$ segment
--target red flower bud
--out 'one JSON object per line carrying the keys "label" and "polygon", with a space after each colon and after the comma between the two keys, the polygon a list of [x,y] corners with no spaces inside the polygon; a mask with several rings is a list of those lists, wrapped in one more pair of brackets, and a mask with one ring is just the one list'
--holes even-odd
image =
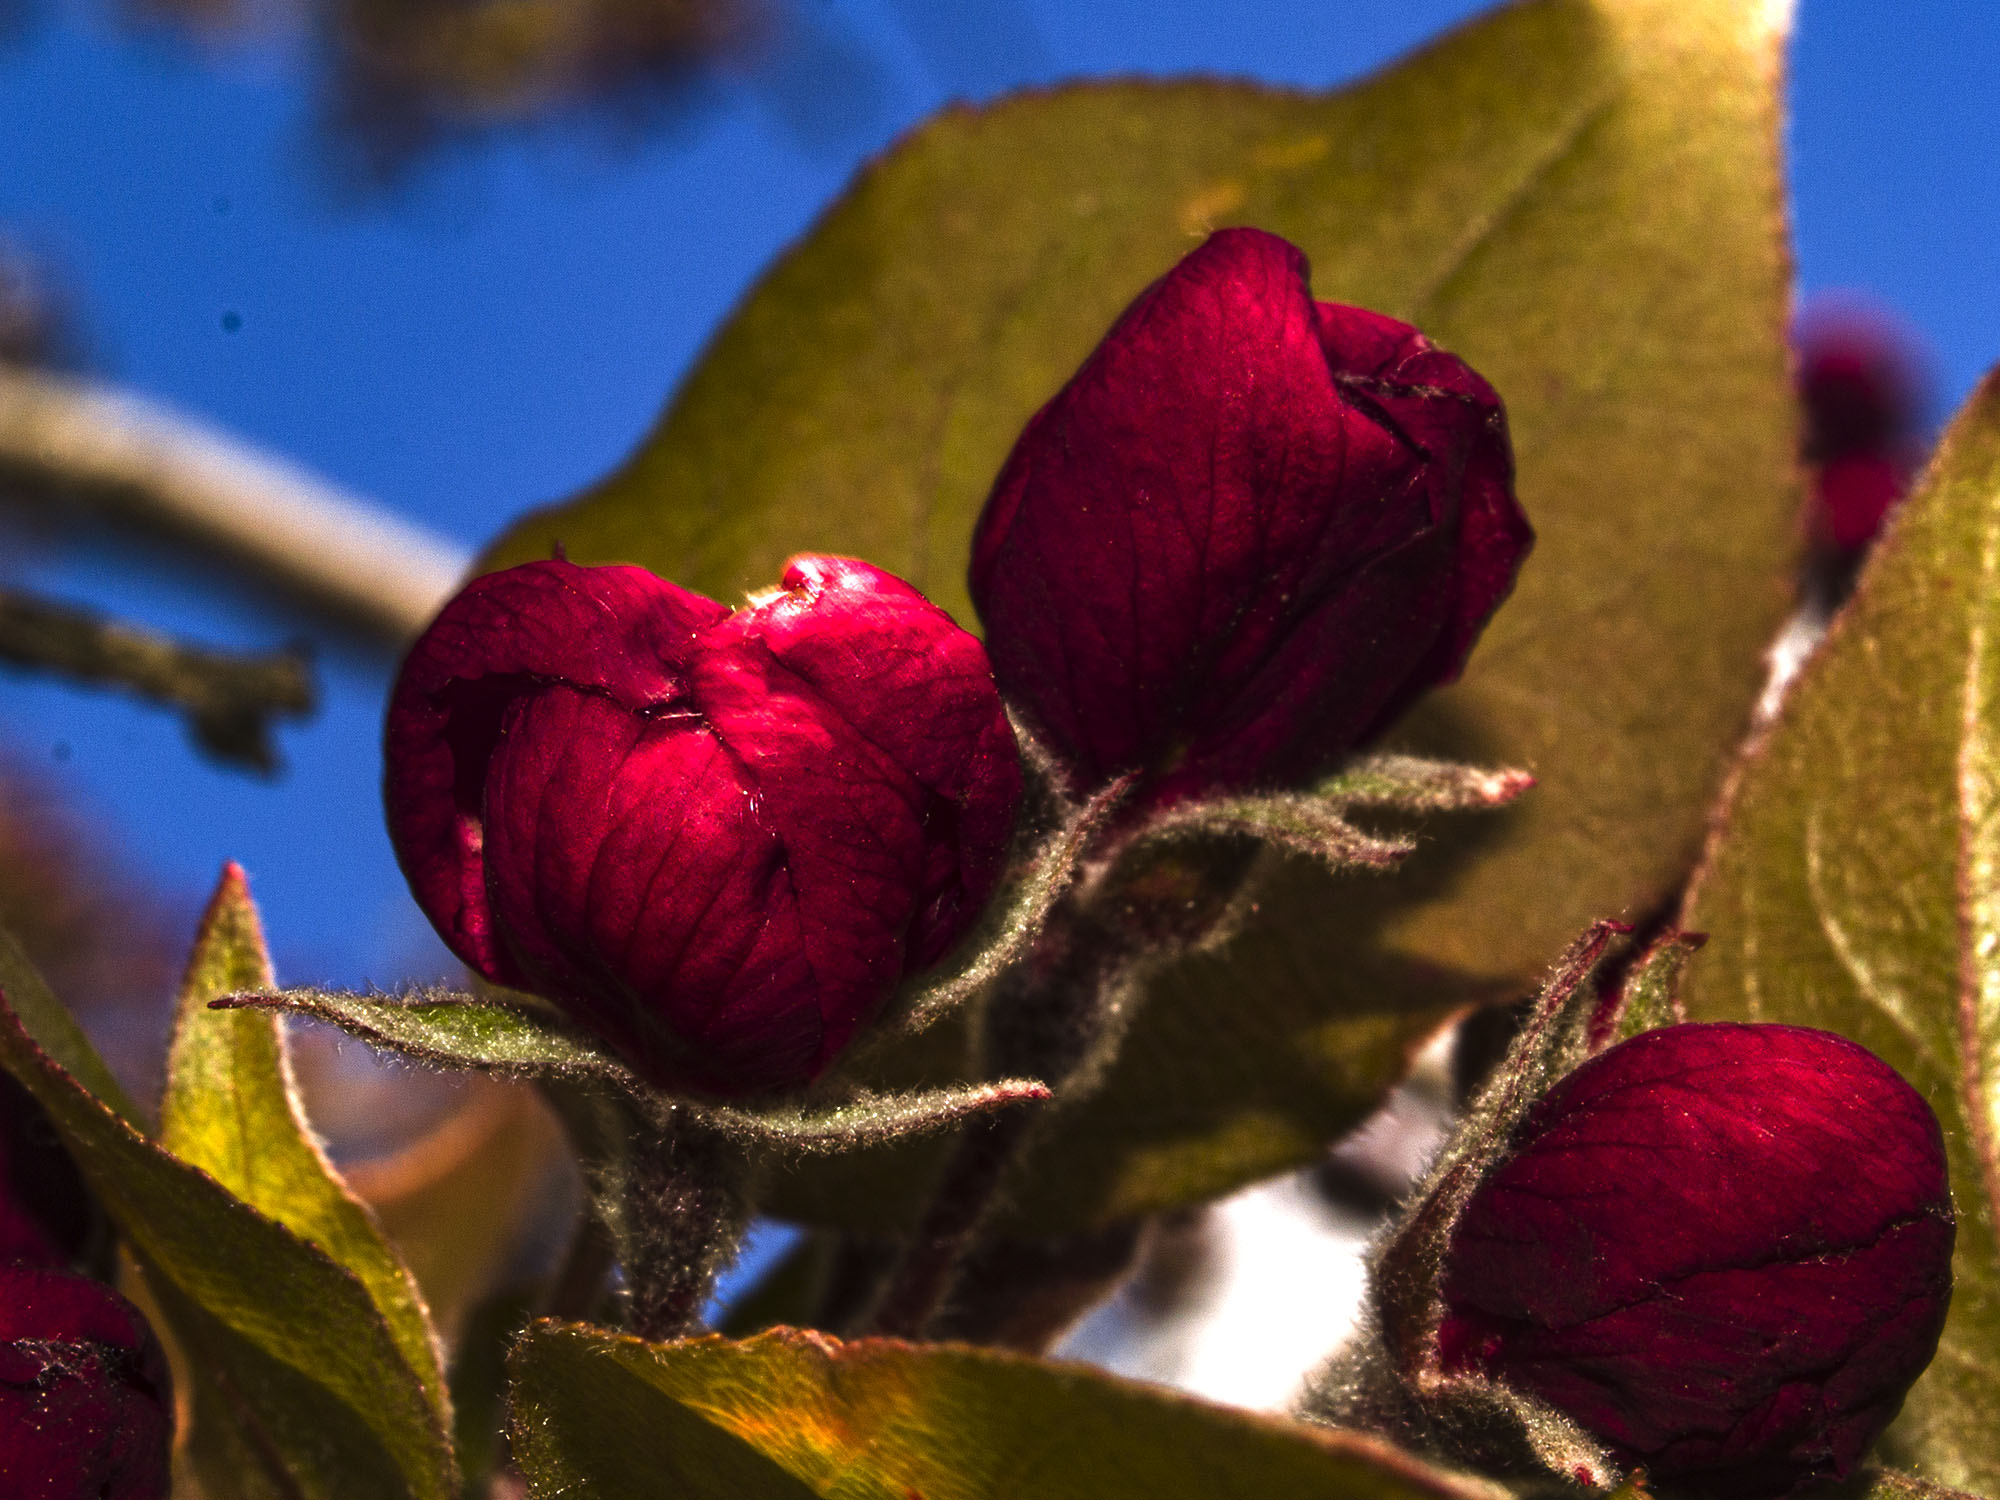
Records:
{"label": "red flower bud", "polygon": [[549,996],[663,1086],[733,1096],[797,1086],[817,1076],[877,1011],[902,976],[939,960],[975,917],[999,878],[1021,786],[1013,738],[980,644],[907,584],[862,562],[802,556],[789,563],[781,589],[736,612],[639,569],[537,562],[478,579],[445,608],[405,662],[388,711],[385,793],[391,839],[419,902],[454,953],[489,980]]}
{"label": "red flower bud", "polygon": [[1440,1353],[1447,1371],[1477,1370],[1555,1405],[1656,1478],[1727,1496],[1762,1497],[1851,1472],[1933,1355],[1949,1303],[1954,1226],[1940,1126],[1925,1100],[1874,1054],[1832,1033],[1780,1025],[1698,1024],[1648,1031],[1577,1067],[1528,1113],[1503,1163],[1480,1185],[1457,1227],[1446,1267]]}
{"label": "red flower bud", "polygon": [[1407,325],[1368,311],[1313,301],[1303,254],[1271,234],[1240,228],[1216,234],[1138,298],[1066,387],[1030,421],[999,476],[977,529],[970,581],[1001,688],[1088,787],[1131,769],[1149,773],[1154,802],[1206,791],[1300,782],[1381,731],[1427,688],[1456,678],[1485,621],[1509,591],[1532,534],[1512,494],[1512,461],[1501,403],[1485,380]]}
{"label": "red flower bud", "polygon": [[169,1490],[169,1454],[173,1431],[173,1404],[168,1366],[158,1344],[140,1312],[108,1286],[68,1273],[17,1266],[0,1269],[0,1495],[49,1500],[165,1500]]}
{"label": "red flower bud", "polygon": [[1889,512],[1906,491],[1920,459],[1919,442],[1924,381],[1919,360],[1905,334],[1887,319],[1850,308],[1819,313],[1803,321],[1798,332],[1798,389],[1805,419],[1804,456],[1814,471],[1814,492],[1809,524],[1815,539],[1842,552],[1857,553],[1871,541]]}
{"label": "red flower bud", "polygon": [[78,1171],[60,1142],[52,1125],[26,1089],[6,1075],[0,1075],[0,1263],[21,1263],[53,1267],[66,1266],[81,1252],[91,1228],[91,1199]]}

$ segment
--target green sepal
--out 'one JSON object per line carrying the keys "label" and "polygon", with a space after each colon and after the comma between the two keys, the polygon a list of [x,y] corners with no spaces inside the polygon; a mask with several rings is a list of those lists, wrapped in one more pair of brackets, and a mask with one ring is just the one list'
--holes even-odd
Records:
{"label": "green sepal", "polygon": [[1487,810],[1505,807],[1537,784],[1527,771],[1509,768],[1493,769],[1403,754],[1381,754],[1356,757],[1312,789],[1314,796],[1342,809],[1375,808],[1420,813]]}
{"label": "green sepal", "polygon": [[1013,964],[1027,955],[1057,905],[1074,887],[1133,783],[1130,776],[1117,779],[1081,803],[1063,806],[1057,827],[1017,869],[972,936],[941,969],[912,981],[897,997],[886,1020],[859,1046],[863,1056],[878,1042],[921,1031],[980,996]]}
{"label": "green sepal", "polygon": [[1049,1089],[1036,1079],[1014,1078],[904,1091],[877,1091],[839,1086],[792,1101],[764,1106],[710,1104],[664,1094],[645,1084],[616,1057],[564,1023],[528,1007],[440,989],[426,989],[399,996],[306,988],[240,992],[211,1002],[216,1009],[262,1009],[324,1020],[370,1043],[435,1066],[472,1069],[544,1082],[609,1087],[647,1117],[681,1112],[754,1151],[782,1157],[810,1155],[860,1148],[942,1131],[974,1115],[1049,1098]]}
{"label": "green sepal", "polygon": [[1415,815],[1503,808],[1535,785],[1533,776],[1517,770],[1492,770],[1446,761],[1392,754],[1356,757],[1315,786],[1301,791],[1199,798],[1178,802],[1148,817],[1132,834],[1127,849],[1158,840],[1205,836],[1250,838],[1279,851],[1313,858],[1329,869],[1393,869],[1417,848],[1417,840],[1407,833],[1376,833],[1357,825],[1348,814],[1359,808]]}
{"label": "green sepal", "polygon": [[1670,929],[1660,935],[1632,964],[1591,1025],[1589,1041],[1593,1053],[1649,1030],[1684,1020],[1678,996],[1680,982],[1689,962],[1706,942],[1706,934]]}
{"label": "green sepal", "polygon": [[1554,1407],[1479,1375],[1445,1373],[1438,1355],[1442,1278],[1454,1231],[1466,1205],[1506,1150],[1513,1131],[1539,1096],[1591,1052],[1592,1023],[1604,1010],[1596,973],[1629,927],[1601,921],[1575,940],[1552,969],[1525,1024],[1390,1229],[1369,1253],[1369,1297],[1353,1339],[1316,1374],[1299,1409],[1309,1419],[1379,1431],[1420,1450],[1501,1472],[1545,1475],[1608,1490],[1625,1478],[1606,1447]]}

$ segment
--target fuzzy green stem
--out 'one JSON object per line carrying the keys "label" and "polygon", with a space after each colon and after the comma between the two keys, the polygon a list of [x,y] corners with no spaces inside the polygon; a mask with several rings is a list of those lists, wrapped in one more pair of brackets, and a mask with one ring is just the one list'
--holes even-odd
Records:
{"label": "fuzzy green stem", "polygon": [[651,1341],[669,1340],[695,1333],[718,1274],[735,1257],[751,1215],[748,1158],[740,1145],[677,1109],[661,1122],[636,1132],[622,1174],[619,1238],[628,1296],[628,1321],[634,1332]]}
{"label": "fuzzy green stem", "polygon": [[[1192,950],[1219,928],[1248,877],[1256,846],[1240,841],[1203,849],[1157,848],[1115,862],[1111,874],[1073,894],[1054,910],[1028,957],[1004,977],[989,998],[981,1023],[985,1068],[993,1073],[1041,1078],[1066,1099],[1087,1092],[1101,1081],[1122,1034],[1117,999],[1141,964]],[[880,1335],[913,1338],[932,1331],[1015,1169],[1032,1150],[1048,1110],[1021,1108],[971,1121],[962,1131],[925,1214],[868,1325]]]}

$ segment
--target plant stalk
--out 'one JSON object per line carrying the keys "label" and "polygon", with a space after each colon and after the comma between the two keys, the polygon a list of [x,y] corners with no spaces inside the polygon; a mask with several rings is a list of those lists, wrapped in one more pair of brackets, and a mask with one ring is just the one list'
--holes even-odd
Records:
{"label": "plant stalk", "polygon": [[138,396],[40,370],[0,368],[0,476],[9,491],[63,513],[85,504],[194,542],[207,553],[221,553],[255,578],[281,585],[293,597],[334,612],[376,638],[399,644],[419,632],[463,582],[472,562],[465,550],[295,465],[256,450],[185,415]]}
{"label": "plant stalk", "polygon": [[618,1238],[628,1297],[628,1322],[633,1331],[649,1341],[671,1340],[696,1333],[718,1274],[735,1258],[751,1216],[748,1157],[739,1144],[692,1119],[685,1110],[672,1110],[665,1119],[639,1129],[623,1169]]}
{"label": "plant stalk", "polygon": [[[1112,861],[1101,877],[1088,881],[1056,908],[1027,958],[1003,977],[989,998],[982,1017],[983,1067],[994,1075],[1039,1077],[1063,1100],[1088,1092],[1100,1083],[1120,1042],[1136,977],[1146,964],[1195,949],[1223,927],[1249,876],[1257,847],[1246,840],[1203,849],[1159,848]],[[1047,1109],[1019,1108],[971,1122],[963,1128],[926,1212],[868,1322],[870,1333],[913,1339],[931,1333],[1015,1166],[1031,1151]]]}
{"label": "plant stalk", "polygon": [[995,1204],[1004,1179],[1024,1150],[1041,1111],[1022,1107],[969,1122],[960,1134],[931,1203],[870,1322],[870,1331],[882,1337],[921,1338],[948,1296],[979,1228]]}

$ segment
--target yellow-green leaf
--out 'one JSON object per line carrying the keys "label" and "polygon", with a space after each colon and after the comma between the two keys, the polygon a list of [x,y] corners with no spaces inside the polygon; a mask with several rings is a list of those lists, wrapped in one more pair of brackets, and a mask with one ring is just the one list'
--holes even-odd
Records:
{"label": "yellow-green leaf", "polygon": [[1937,1359],[1917,1384],[1887,1442],[1891,1460],[1926,1480],[1988,1494],[2000,1493],[2000,1452],[1992,1438],[2000,1401],[2000,945],[2000,376],[1990,376],[1949,430],[1931,471],[1897,518],[1849,605],[1741,772],[1726,819],[1690,899],[1686,925],[1709,932],[1709,945],[1688,967],[1683,998],[1693,1017],[1781,1021],[1835,1029],[1878,1052],[1927,1096],[1945,1125],[1958,1218],[1954,1299]]}
{"label": "yellow-green leaf", "polygon": [[[1537,549],[1458,687],[1434,696],[1398,736],[1403,749],[1530,770],[1540,787],[1507,812],[1442,822],[1397,876],[1359,880],[1291,866],[1233,946],[1161,977],[1105,1092],[1065,1117],[1046,1172],[1017,1201],[1024,1228],[1061,1233],[1212,1194],[1308,1159],[1375,1107],[1411,1051],[1453,1006],[1525,993],[1570,935],[1598,916],[1648,913],[1677,890],[1761,679],[1760,653],[1788,606],[1796,463],[1785,350],[1788,274],[1778,156],[1780,60],[1787,6],[1777,0],[1535,0],[1501,10],[1353,89],[1317,95],[1212,81],[1081,84],[940,115],[873,166],[745,301],[633,459],[577,501],[525,518],[486,557],[488,567],[546,555],[557,540],[580,562],[635,562],[727,600],[771,582],[793,550],[854,552],[910,578],[965,621],[968,538],[989,484],[1026,417],[1057,389],[1128,301],[1215,226],[1253,223],[1292,238],[1311,256],[1316,294],[1409,318],[1489,376],[1506,400]],[[786,1213],[878,1229],[904,1218],[922,1166],[914,1155],[895,1165],[844,1162],[786,1180]]]}
{"label": "yellow-green leaf", "polygon": [[[214,1177],[166,1152],[71,1076],[27,1028],[7,993],[0,993],[0,1064],[34,1094],[136,1257],[174,1342],[210,1367],[209,1390],[227,1386],[224,1402],[249,1451],[282,1476],[277,1491],[314,1500],[447,1500],[456,1485],[453,1458],[438,1408],[360,1279],[319,1248],[229,1192]],[[54,1033],[90,1076],[103,1068],[71,1023]],[[38,1006],[37,1022],[65,1014]],[[37,980],[33,992],[54,1006]]]}
{"label": "yellow-green leaf", "polygon": [[147,1127],[140,1112],[98,1054],[79,1024],[51,991],[44,979],[10,933],[0,928],[0,986],[25,1027],[53,1060],[117,1115],[143,1132]]}
{"label": "yellow-green leaf", "polygon": [[1127,1500],[1192,1500],[1196,1497],[1326,1496],[1344,1500],[1506,1500],[1498,1485],[1436,1469],[1380,1440],[1258,1416],[1087,1369],[987,1350],[878,1341],[848,1343],[782,1328],[739,1343],[715,1337],[656,1346],[586,1326],[543,1323],[515,1348],[511,1430],[515,1454],[537,1499],[586,1494],[597,1500],[795,1500],[838,1495],[843,1500]]}
{"label": "yellow-green leaf", "polygon": [[415,1280],[366,1207],[335,1170],[307,1125],[294,1087],[284,1037],[277,1016],[254,1010],[210,1011],[209,1002],[222,996],[275,985],[261,924],[241,868],[228,864],[202,920],[180,991],[168,1056],[158,1139],[169,1152],[214,1177],[226,1190],[324,1251],[366,1285],[410,1369],[417,1373],[448,1428],[448,1399],[437,1337]]}

